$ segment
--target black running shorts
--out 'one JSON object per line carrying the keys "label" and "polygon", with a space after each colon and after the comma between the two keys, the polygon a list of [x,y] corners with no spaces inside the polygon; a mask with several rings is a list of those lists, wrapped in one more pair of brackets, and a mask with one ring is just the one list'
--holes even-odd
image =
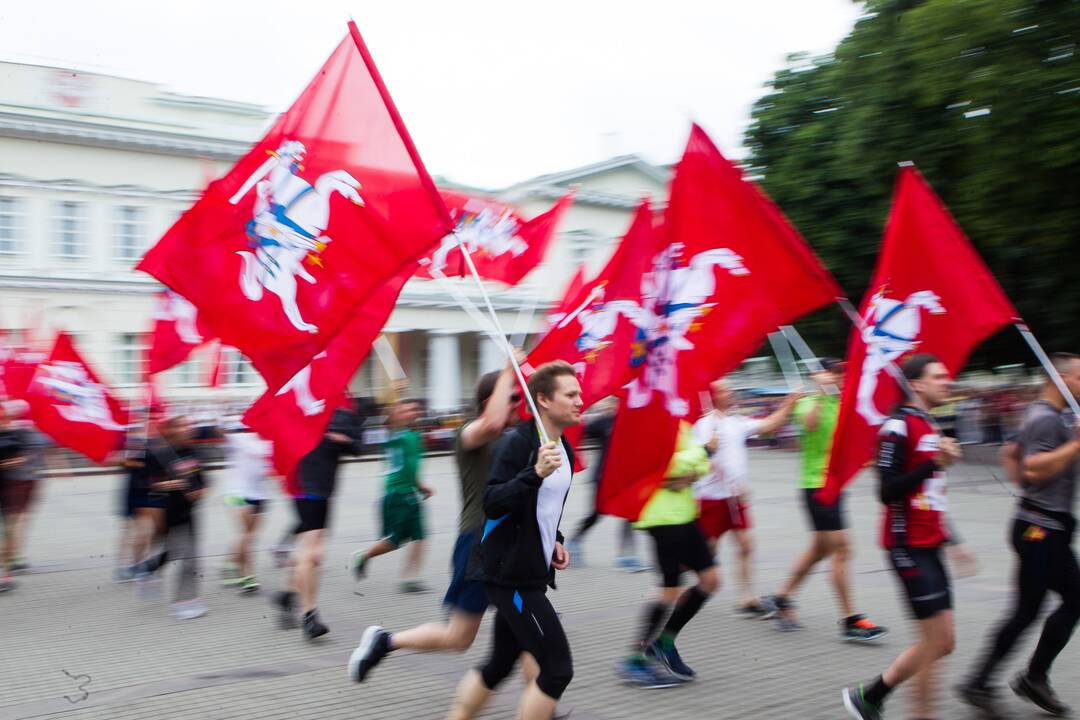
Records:
{"label": "black running shorts", "polygon": [[329,500],[324,498],[296,498],[295,505],[299,519],[299,523],[296,529],[297,534],[309,531],[326,529],[329,511]]}
{"label": "black running shorts", "polygon": [[825,505],[816,499],[817,489],[803,489],[805,505],[811,522],[812,527],[815,532],[844,530],[847,526],[844,511],[844,494],[840,494],[833,505]]}
{"label": "black running shorts", "polygon": [[945,610],[952,609],[951,585],[949,576],[941,556],[941,548],[915,548],[897,547],[889,550],[890,561],[904,589],[916,620],[928,619]]}
{"label": "black running shorts", "polygon": [[700,572],[714,566],[715,562],[706,540],[697,522],[695,521],[682,525],[666,525],[647,528],[648,533],[653,537],[657,566],[662,571],[662,587],[679,587],[681,575],[684,569]]}

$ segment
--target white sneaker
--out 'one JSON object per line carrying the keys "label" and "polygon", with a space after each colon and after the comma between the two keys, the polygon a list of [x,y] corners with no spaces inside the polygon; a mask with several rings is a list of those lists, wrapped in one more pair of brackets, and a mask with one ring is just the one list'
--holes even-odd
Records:
{"label": "white sneaker", "polygon": [[173,605],[172,613],[175,618],[181,620],[195,619],[204,615],[208,612],[208,608],[204,601],[199,598],[195,598],[190,600],[175,602]]}

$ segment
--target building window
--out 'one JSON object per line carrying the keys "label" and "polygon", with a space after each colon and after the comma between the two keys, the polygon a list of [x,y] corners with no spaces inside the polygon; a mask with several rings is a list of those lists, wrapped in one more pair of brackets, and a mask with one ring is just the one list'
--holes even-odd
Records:
{"label": "building window", "polygon": [[63,258],[85,258],[87,247],[87,221],[84,203],[69,201],[62,201],[56,204],[56,255]]}
{"label": "building window", "polygon": [[138,259],[144,250],[145,245],[146,227],[145,212],[143,208],[128,206],[115,207],[114,222],[114,254],[117,259],[125,261],[132,261]]}
{"label": "building window", "polygon": [[21,204],[18,198],[0,196],[0,255],[14,255],[21,253],[22,217]]}
{"label": "building window", "polygon": [[203,363],[200,363],[196,353],[193,353],[188,359],[174,367],[170,372],[172,383],[175,387],[197,387],[205,384],[205,378],[199,375],[203,368]]}
{"label": "building window", "polygon": [[124,333],[119,336],[119,341],[116,352],[116,376],[118,385],[135,385],[141,383],[144,379],[144,359],[148,348],[146,335],[142,333]]}
{"label": "building window", "polygon": [[252,365],[236,348],[226,346],[223,350],[221,373],[221,384],[236,386],[249,385],[255,382],[256,374]]}
{"label": "building window", "polygon": [[597,238],[590,231],[570,231],[565,236],[567,247],[567,254],[570,267],[576,267],[587,262],[593,250],[597,243]]}

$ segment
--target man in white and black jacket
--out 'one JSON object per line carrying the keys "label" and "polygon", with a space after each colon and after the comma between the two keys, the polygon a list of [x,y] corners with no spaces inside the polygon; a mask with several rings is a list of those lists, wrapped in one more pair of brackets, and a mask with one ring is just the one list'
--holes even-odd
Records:
{"label": "man in white and black jacket", "polygon": [[567,568],[570,559],[558,528],[573,474],[573,449],[563,436],[564,429],[580,422],[582,403],[580,386],[572,367],[567,362],[557,361],[539,367],[527,383],[549,442],[542,446],[537,423],[528,420],[505,433],[495,446],[484,500],[485,522],[478,551],[482,576],[489,600],[497,608],[491,651],[485,665],[468,673],[459,686],[450,718],[457,720],[473,718],[495,689],[511,672],[520,655],[526,651],[536,659],[541,673],[524,689],[519,717],[525,720],[549,720],[573,674],[569,644],[558,617],[546,595],[547,587],[555,588],[554,571]]}

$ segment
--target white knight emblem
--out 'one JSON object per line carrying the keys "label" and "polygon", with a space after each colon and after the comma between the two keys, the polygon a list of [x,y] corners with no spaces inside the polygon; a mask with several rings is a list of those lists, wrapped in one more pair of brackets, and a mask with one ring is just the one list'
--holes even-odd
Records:
{"label": "white knight emblem", "polygon": [[115,422],[102,385],[93,381],[81,364],[67,361],[58,361],[53,363],[44,363],[39,366],[34,381],[47,388],[48,395],[54,400],[57,411],[66,419],[73,422],[88,422],[108,430],[123,430],[123,427]]}

